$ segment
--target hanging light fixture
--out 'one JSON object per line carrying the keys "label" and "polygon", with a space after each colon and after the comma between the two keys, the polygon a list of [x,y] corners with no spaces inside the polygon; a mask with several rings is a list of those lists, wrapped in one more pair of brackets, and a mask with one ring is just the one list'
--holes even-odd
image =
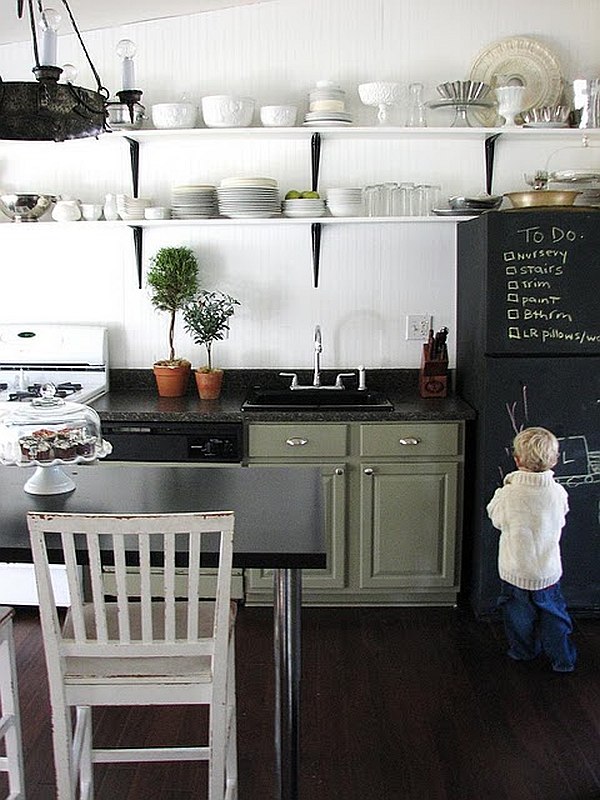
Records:
{"label": "hanging light fixture", "polygon": [[[27,0],[35,65],[32,71],[37,82],[3,82],[0,77],[0,139],[39,141],[47,140],[62,141],[69,139],[96,136],[106,131],[106,105],[109,93],[104,87],[85,46],[67,0],[61,0],[97,83],[97,90],[78,87],[67,78],[66,83],[58,83],[63,70],[57,66],[57,31],[62,17],[54,9],[43,7],[42,0]],[[25,0],[17,0],[17,16],[22,19]],[[37,27],[41,30],[41,53],[38,46]]]}

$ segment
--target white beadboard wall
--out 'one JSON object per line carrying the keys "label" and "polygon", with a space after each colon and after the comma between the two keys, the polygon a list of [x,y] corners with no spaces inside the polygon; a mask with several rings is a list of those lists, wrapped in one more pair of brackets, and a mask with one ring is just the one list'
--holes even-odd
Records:
{"label": "white beadboard wall", "polygon": [[[89,32],[83,36],[96,66],[111,93],[120,88],[120,65],[114,46],[124,36],[137,43],[136,72],[146,106],[186,96],[198,103],[204,94],[239,93],[256,98],[258,105],[291,101],[306,111],[308,90],[321,78],[337,80],[347,92],[348,106],[359,124],[373,124],[376,110],[360,105],[356,85],[375,79],[424,82],[426,98],[433,98],[437,82],[466,77],[479,50],[506,36],[531,35],[551,47],[559,59],[565,79],[600,76],[600,3],[593,0],[470,0],[277,0],[267,3]],[[417,367],[420,344],[405,341],[405,314],[429,313],[436,328],[447,324],[454,363],[456,225],[439,219],[431,222],[323,226],[320,285],[313,289],[309,225],[200,225],[149,228],[144,231],[144,272],[150,256],[162,246],[186,244],[198,255],[201,285],[226,290],[241,300],[227,341],[215,345],[215,359],[222,367],[311,367],[313,330],[317,322],[323,327],[323,366]],[[166,354],[167,318],[152,308],[146,288],[138,289],[130,230],[105,223],[15,225],[2,219],[1,321],[100,323],[108,325],[111,365],[120,368],[144,368]],[[282,190],[310,188],[310,146],[307,138],[212,136],[152,138],[141,144],[140,194],[168,205],[171,186],[183,183],[217,183],[224,177],[240,174],[276,176]],[[483,142],[468,136],[442,139],[427,135],[401,139],[324,137],[320,187],[358,186],[390,179],[441,183],[444,195],[484,190]],[[121,137],[61,144],[0,142],[0,188],[52,192],[100,202],[107,192],[131,192],[128,145]],[[498,142],[494,189],[500,192],[524,188],[522,172],[543,167],[549,157],[571,158],[556,151],[566,143],[552,136]],[[0,46],[0,73],[4,80],[30,80],[30,43]],[[73,34],[59,38],[59,61],[76,63],[83,85],[94,85]],[[200,364],[204,356],[179,326],[178,353]],[[592,147],[584,155],[599,166],[600,142],[592,130]],[[449,124],[443,112],[428,112],[431,126]],[[391,120],[402,125],[402,107]],[[0,16],[15,12],[8,2]]]}

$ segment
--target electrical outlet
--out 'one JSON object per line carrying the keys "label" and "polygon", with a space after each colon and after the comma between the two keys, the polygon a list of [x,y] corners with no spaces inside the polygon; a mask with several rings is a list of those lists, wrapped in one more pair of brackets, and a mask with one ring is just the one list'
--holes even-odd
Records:
{"label": "electrical outlet", "polygon": [[426,340],[428,337],[429,331],[432,325],[432,318],[426,314],[410,314],[406,316],[406,340]]}

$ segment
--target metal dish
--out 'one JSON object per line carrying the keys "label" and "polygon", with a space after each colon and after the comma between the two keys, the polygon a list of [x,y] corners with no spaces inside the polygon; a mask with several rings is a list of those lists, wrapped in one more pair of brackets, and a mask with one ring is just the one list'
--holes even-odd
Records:
{"label": "metal dish", "polygon": [[4,214],[15,222],[35,222],[49,210],[56,201],[56,196],[33,193],[7,193],[0,195],[0,208]]}
{"label": "metal dish", "polygon": [[439,84],[436,88],[441,97],[447,100],[465,103],[472,103],[483,100],[490,93],[492,86],[482,81],[463,80],[465,81],[456,80],[458,81],[450,81]]}
{"label": "metal dish", "polygon": [[483,209],[496,209],[503,203],[503,196],[484,195],[470,197],[462,196],[454,196],[449,198],[448,201],[451,209],[468,209],[472,210]]}
{"label": "metal dish", "polygon": [[512,205],[516,208],[545,207],[552,206],[572,206],[577,198],[581,193],[580,191],[564,190],[537,190],[532,191],[525,191],[505,193],[504,197],[508,198]]}
{"label": "metal dish", "polygon": [[539,125],[541,124],[549,126],[554,125],[566,125],[568,121],[570,110],[569,106],[563,105],[554,105],[552,106],[544,106],[531,108],[521,113],[524,124],[529,125]]}

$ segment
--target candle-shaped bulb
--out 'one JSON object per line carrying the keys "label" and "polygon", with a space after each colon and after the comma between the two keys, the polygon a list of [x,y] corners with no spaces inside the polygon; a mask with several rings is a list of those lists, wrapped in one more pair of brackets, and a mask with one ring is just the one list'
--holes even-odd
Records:
{"label": "candle-shaped bulb", "polygon": [[135,89],[135,73],[133,57],[136,53],[137,48],[134,42],[128,39],[123,39],[118,42],[116,49],[117,54],[122,60],[122,90],[128,90]]}
{"label": "candle-shaped bulb", "polygon": [[40,23],[41,29],[41,51],[40,66],[57,66],[57,33],[62,17],[57,11],[51,8],[44,8],[41,13]]}
{"label": "candle-shaped bulb", "polygon": [[69,63],[62,64],[62,73],[61,78],[67,83],[74,83],[76,79],[78,72],[75,66]]}

